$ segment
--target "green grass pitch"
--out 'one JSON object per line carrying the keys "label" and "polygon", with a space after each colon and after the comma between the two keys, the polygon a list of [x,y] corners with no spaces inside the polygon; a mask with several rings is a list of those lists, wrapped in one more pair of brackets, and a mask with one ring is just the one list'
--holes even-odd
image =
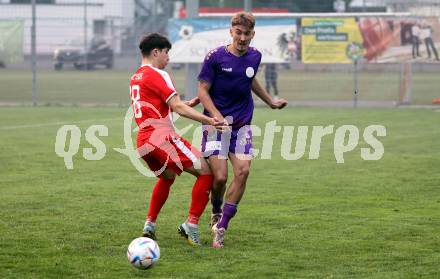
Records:
{"label": "green grass pitch", "polygon": [[[44,105],[64,104],[72,105],[90,104],[97,105],[128,105],[128,79],[131,75],[131,71],[92,71],[88,72],[74,71],[56,71],[39,70],[37,74],[37,91],[39,104]],[[352,101],[354,88],[353,76],[352,72],[333,72],[329,71],[317,72],[312,72],[293,70],[281,70],[279,76],[278,84],[281,97],[294,101],[319,101],[323,100],[338,101]],[[399,73],[381,70],[383,71],[365,72],[359,72],[359,101],[399,101]],[[0,103],[28,104],[32,102],[31,95],[31,84],[32,76],[30,71],[0,70]],[[437,72],[427,73],[420,73],[414,72],[412,90],[412,102],[416,105],[431,105],[432,99],[440,97],[440,93],[436,89],[440,87],[440,80]],[[185,93],[185,74],[183,70],[171,71],[178,92]],[[260,71],[258,76],[264,87],[264,76]]]}
{"label": "green grass pitch", "polygon": [[[262,127],[267,121],[276,120],[278,125],[300,126],[355,125],[362,132],[368,125],[377,124],[387,127],[387,136],[379,138],[386,150],[379,161],[363,161],[359,149],[368,146],[362,139],[354,150],[344,154],[345,164],[337,164],[333,154],[334,134],[323,138],[319,160],[309,160],[307,154],[297,161],[286,161],[280,155],[281,136],[276,133],[271,161],[255,158],[245,194],[236,217],[232,220],[223,251],[209,248],[208,211],[202,216],[201,225],[203,248],[190,248],[176,232],[177,226],[186,217],[193,178],[185,173],[175,181],[169,198],[158,219],[158,240],[162,256],[156,267],[147,271],[138,271],[128,264],[125,253],[129,242],[140,234],[146,211],[146,207],[155,179],[144,177],[136,171],[127,158],[112,149],[123,147],[123,119],[126,108],[46,107],[0,107],[0,278],[331,278],[438,278],[440,258],[440,114],[439,110],[379,109],[320,109],[288,108],[280,112],[262,108],[256,109],[254,123]],[[56,131],[64,124],[79,125],[82,135],[79,153],[73,158],[74,170],[67,170],[62,159],[54,153]],[[94,123],[108,126],[109,136],[100,138],[107,147],[106,157],[99,161],[88,161],[82,158],[82,148],[91,147],[84,138],[85,130]],[[261,147],[261,137],[255,137],[255,147]],[[118,99],[123,103],[126,94]],[[128,91],[124,82],[122,89]],[[191,122],[180,122],[183,126]]]}

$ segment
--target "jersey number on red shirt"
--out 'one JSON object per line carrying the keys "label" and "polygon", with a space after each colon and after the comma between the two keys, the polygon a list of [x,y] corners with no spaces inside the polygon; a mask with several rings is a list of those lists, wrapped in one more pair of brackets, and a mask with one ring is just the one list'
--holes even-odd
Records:
{"label": "jersey number on red shirt", "polygon": [[139,103],[140,97],[140,86],[136,84],[130,87],[130,94],[132,101],[132,105],[134,113],[135,118],[141,118],[142,116],[141,103]]}

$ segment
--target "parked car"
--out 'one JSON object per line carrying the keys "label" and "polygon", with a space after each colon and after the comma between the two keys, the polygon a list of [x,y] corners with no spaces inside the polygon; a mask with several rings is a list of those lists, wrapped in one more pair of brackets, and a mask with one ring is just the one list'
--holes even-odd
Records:
{"label": "parked car", "polygon": [[54,70],[62,70],[65,64],[72,64],[77,69],[92,69],[96,66],[103,66],[109,69],[113,68],[114,59],[113,50],[107,41],[99,37],[94,37],[91,41],[89,46],[86,52],[84,52],[84,47],[81,39],[72,40],[64,45],[57,48],[54,52]]}

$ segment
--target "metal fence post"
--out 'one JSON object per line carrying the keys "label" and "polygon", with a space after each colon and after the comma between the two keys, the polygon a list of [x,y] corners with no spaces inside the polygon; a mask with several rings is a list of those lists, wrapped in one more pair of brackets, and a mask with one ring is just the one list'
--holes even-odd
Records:
{"label": "metal fence post", "polygon": [[412,100],[412,63],[401,63],[400,66],[400,76],[399,97],[399,104],[407,105],[411,104]]}
{"label": "metal fence post", "polygon": [[353,63],[353,70],[354,88],[353,105],[354,109],[358,107],[358,98],[359,90],[358,73],[358,61],[356,58]]}
{"label": "metal fence post", "polygon": [[31,37],[31,57],[32,79],[32,100],[33,106],[37,106],[38,102],[37,98],[36,77],[37,64],[36,49],[36,0],[32,0],[32,16]]}
{"label": "metal fence post", "polygon": [[[198,67],[198,63],[186,63],[186,69],[185,92],[185,100],[189,100],[197,96],[198,80],[197,82]],[[186,18],[194,18],[198,17],[199,4],[199,0],[186,0]]]}
{"label": "metal fence post", "polygon": [[252,0],[244,0],[244,10],[247,12],[251,12],[252,10]]}
{"label": "metal fence post", "polygon": [[411,104],[412,102],[412,95],[413,87],[412,89],[413,83],[413,72],[412,63],[409,63],[408,68],[408,77],[409,75],[408,82],[407,99],[408,104]]}
{"label": "metal fence post", "polygon": [[83,12],[84,19],[83,17],[84,23],[84,54],[85,64],[84,69],[87,70],[88,70],[88,59],[87,55],[88,41],[87,31],[88,27],[87,16],[87,0],[84,0],[84,14]]}

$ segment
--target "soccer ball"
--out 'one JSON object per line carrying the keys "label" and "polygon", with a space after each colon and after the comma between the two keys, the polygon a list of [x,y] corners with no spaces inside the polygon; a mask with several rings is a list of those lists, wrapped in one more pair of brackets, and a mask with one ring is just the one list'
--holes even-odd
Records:
{"label": "soccer ball", "polygon": [[135,267],[139,269],[147,269],[151,267],[159,260],[160,256],[160,250],[158,244],[153,240],[149,238],[145,237],[140,237],[135,239],[130,243],[128,247],[127,252],[128,261]]}

